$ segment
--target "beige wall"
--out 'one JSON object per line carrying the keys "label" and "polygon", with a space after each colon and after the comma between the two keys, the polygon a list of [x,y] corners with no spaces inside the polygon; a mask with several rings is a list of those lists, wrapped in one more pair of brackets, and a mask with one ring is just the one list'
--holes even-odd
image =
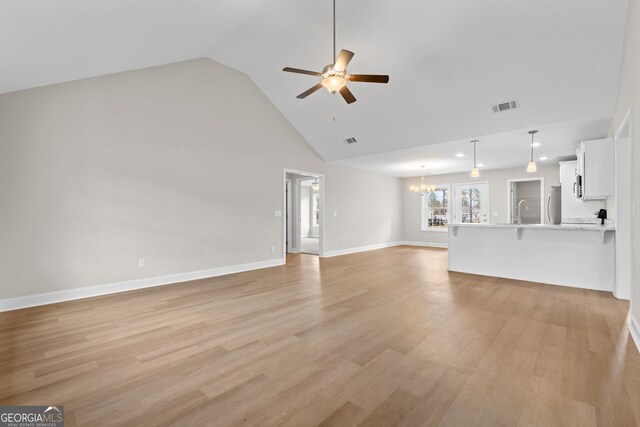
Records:
{"label": "beige wall", "polygon": [[[640,0],[629,0],[620,81],[616,111],[612,125],[612,135],[619,128],[628,110],[632,110],[632,142],[634,174],[633,181],[633,203],[640,204],[640,174],[637,169],[640,164],[640,26]],[[634,233],[633,237],[634,253],[634,281],[631,292],[632,302],[632,313],[637,322],[640,322],[640,216],[635,216],[633,220]]]}
{"label": "beige wall", "polygon": [[[559,165],[539,165],[537,173],[533,174],[527,173],[525,169],[526,163],[520,168],[496,170],[482,170],[480,178],[471,178],[468,173],[461,173],[429,176],[425,177],[425,182],[429,185],[464,183],[477,181],[481,182],[486,181],[489,185],[489,222],[496,223],[503,223],[508,221],[508,179],[544,177],[545,203],[551,186],[559,185]],[[419,183],[420,177],[404,178],[403,183],[403,236],[405,241],[443,244],[447,244],[447,233],[436,231],[421,231],[420,221],[421,209],[421,201],[420,196],[409,191],[409,186]]]}
{"label": "beige wall", "polygon": [[[327,213],[336,210],[339,216],[327,218],[325,250],[332,250],[397,240],[401,229],[401,180],[325,163],[246,75],[207,59],[202,59],[0,95],[0,295],[0,299],[268,260],[282,257],[283,219],[273,213],[283,209],[283,168],[325,173]],[[146,259],[146,267],[140,270],[136,264],[140,258]]]}

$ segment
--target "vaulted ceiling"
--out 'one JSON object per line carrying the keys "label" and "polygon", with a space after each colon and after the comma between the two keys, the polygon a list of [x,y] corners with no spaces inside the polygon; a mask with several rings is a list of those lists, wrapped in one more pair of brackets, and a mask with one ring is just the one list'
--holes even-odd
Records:
{"label": "vaulted ceiling", "polygon": [[[320,70],[331,61],[331,1],[261,0],[55,0],[29,0],[0,2],[0,93],[206,56],[247,73],[325,160],[358,164],[361,157],[542,126],[583,123],[585,127],[565,138],[577,138],[589,130],[594,138],[604,133],[615,106],[627,0],[483,0],[424,1],[337,0],[337,47],[355,51],[349,72],[387,74],[392,77],[388,85],[353,83],[349,84],[358,101],[350,106],[323,90],[301,101],[294,97],[317,82],[315,77],[282,73],[283,66]],[[493,114],[491,104],[518,99],[519,110]],[[344,144],[347,137],[356,137],[358,144]]]}

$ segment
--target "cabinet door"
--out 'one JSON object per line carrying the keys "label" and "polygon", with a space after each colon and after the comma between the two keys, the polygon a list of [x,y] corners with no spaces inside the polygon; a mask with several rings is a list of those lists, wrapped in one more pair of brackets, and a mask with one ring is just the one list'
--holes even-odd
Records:
{"label": "cabinet door", "polygon": [[576,197],[573,192],[573,186],[575,182],[575,176],[577,165],[577,161],[569,161],[565,162],[560,162],[561,201],[561,215],[563,223],[580,223],[586,220],[591,220],[596,222],[594,212],[598,210],[601,202],[597,201],[584,201]]}
{"label": "cabinet door", "polygon": [[601,139],[603,140],[586,141],[581,144],[581,157],[579,161],[582,167],[583,185],[583,200],[602,200],[614,194],[614,165],[615,157],[613,139]]}

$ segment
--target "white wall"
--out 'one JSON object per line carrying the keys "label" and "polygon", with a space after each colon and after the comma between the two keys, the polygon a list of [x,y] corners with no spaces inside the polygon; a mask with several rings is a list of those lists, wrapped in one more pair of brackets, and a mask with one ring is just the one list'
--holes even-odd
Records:
{"label": "white wall", "polygon": [[[496,223],[504,223],[508,221],[508,179],[543,177],[545,190],[545,204],[551,186],[559,185],[559,165],[539,165],[537,174],[526,173],[526,162],[522,168],[495,170],[482,170],[480,178],[471,178],[468,173],[463,173],[427,176],[424,181],[429,185],[452,184],[479,181],[489,181],[489,222]],[[413,242],[432,243],[440,245],[447,243],[447,233],[439,231],[422,231],[420,226],[421,204],[420,196],[409,191],[409,186],[419,183],[421,177],[413,177],[403,179],[403,237],[405,241]]]}
{"label": "white wall", "polygon": [[[283,210],[283,169],[290,169],[326,173],[327,210],[340,212],[327,220],[325,249],[329,250],[390,242],[400,235],[400,180],[325,163],[246,75],[208,59],[203,59],[105,76],[0,95],[0,299],[283,258],[283,217],[275,217],[274,210]],[[137,265],[139,258],[147,260],[142,270]]]}
{"label": "white wall", "polygon": [[329,163],[326,167],[326,191],[327,205],[325,209],[326,219],[325,223],[327,232],[325,249],[335,250],[393,242],[402,240],[402,180],[364,171],[344,167]]}
{"label": "white wall", "polygon": [[[613,136],[621,124],[628,110],[632,111],[632,153],[634,171],[633,176],[633,203],[640,204],[640,174],[638,170],[640,163],[640,0],[629,0],[620,80],[616,110],[611,130]],[[634,277],[631,292],[631,318],[635,325],[640,325],[640,215],[633,217]],[[640,330],[636,330],[637,343],[640,347]]]}

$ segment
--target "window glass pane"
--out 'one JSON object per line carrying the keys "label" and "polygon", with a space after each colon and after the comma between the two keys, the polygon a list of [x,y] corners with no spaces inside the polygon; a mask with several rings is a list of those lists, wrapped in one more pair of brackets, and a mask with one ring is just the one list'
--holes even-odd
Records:
{"label": "window glass pane", "polygon": [[422,215],[423,219],[422,230],[436,229],[446,229],[448,224],[449,196],[449,191],[447,187],[443,187],[441,188],[436,188],[434,191],[426,193],[423,197]]}
{"label": "window glass pane", "polygon": [[483,207],[481,204],[480,189],[478,188],[462,188],[460,191],[461,201],[460,199],[461,213],[461,223],[481,223],[481,214]]}

